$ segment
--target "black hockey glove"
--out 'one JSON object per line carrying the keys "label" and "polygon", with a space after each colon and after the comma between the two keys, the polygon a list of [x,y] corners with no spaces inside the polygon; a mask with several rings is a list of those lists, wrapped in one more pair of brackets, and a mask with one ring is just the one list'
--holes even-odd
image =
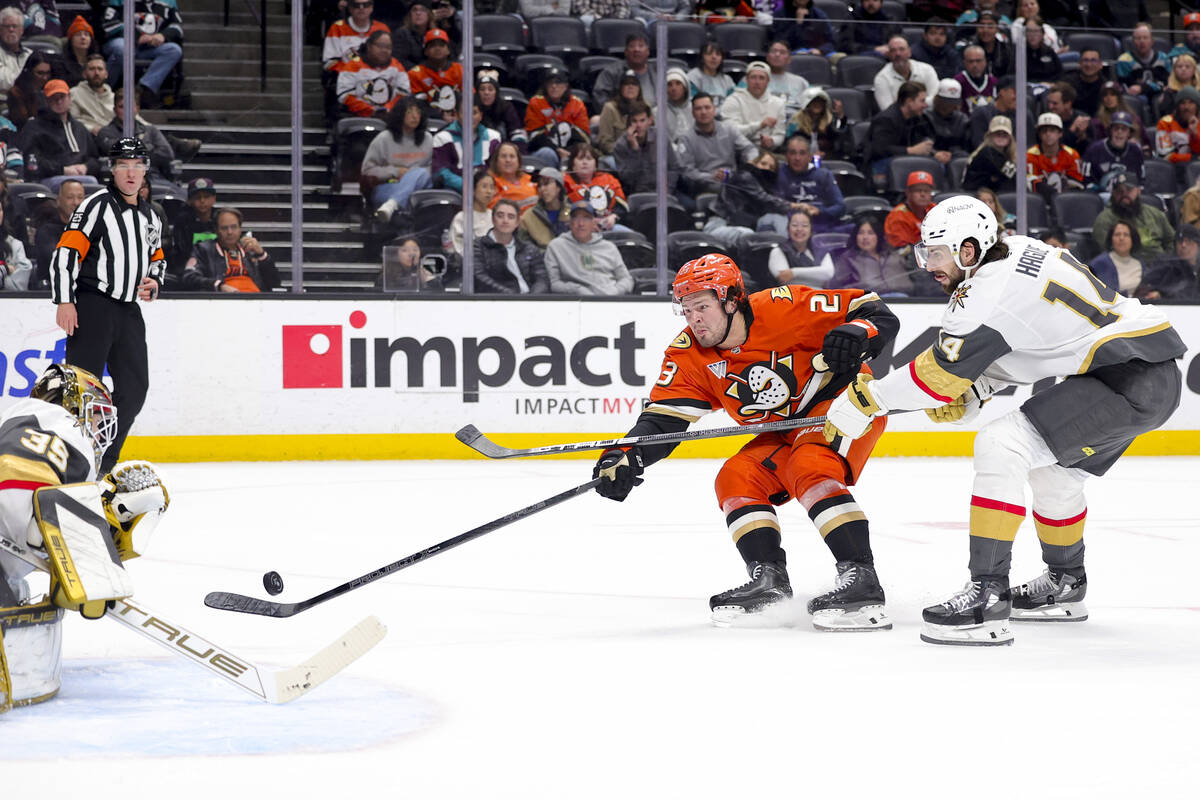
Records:
{"label": "black hockey glove", "polygon": [[602,496],[619,502],[624,500],[635,486],[644,482],[641,476],[644,468],[640,452],[636,448],[629,451],[618,449],[611,449],[603,452],[593,469],[593,478],[599,478],[601,482],[597,485],[596,490]]}
{"label": "black hockey glove", "polygon": [[835,374],[842,373],[857,374],[865,356],[869,337],[868,328],[854,323],[847,323],[838,326],[829,331],[824,338],[822,349],[822,355],[830,371]]}

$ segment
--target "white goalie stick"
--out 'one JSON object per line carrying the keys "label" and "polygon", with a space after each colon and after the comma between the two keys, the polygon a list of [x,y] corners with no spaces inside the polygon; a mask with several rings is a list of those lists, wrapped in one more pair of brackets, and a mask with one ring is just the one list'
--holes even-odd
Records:
{"label": "white goalie stick", "polygon": [[[103,616],[149,639],[178,656],[183,657],[264,701],[275,704],[286,703],[307,693],[339,672],[379,643],[386,634],[386,628],[375,616],[368,616],[332,643],[296,666],[276,669],[255,664],[168,619],[131,597],[114,601],[115,606]],[[49,563],[45,558],[27,548],[0,536],[0,550],[22,560],[40,570],[49,572]]]}

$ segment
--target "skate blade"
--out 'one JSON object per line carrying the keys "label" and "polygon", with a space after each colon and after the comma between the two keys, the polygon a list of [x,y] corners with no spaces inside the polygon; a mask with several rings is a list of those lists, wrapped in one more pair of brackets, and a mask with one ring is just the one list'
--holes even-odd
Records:
{"label": "skate blade", "polygon": [[1029,622],[1080,622],[1088,620],[1088,609],[1083,601],[1053,604],[1034,609],[1022,609],[1012,608],[1011,617],[1014,621]]}
{"label": "skate blade", "polygon": [[892,630],[892,623],[886,613],[883,604],[866,606],[858,610],[830,609],[819,610],[813,614],[812,623],[816,630],[826,632],[862,632]]}
{"label": "skate blade", "polygon": [[984,623],[980,625],[948,626],[925,623],[920,636],[921,640],[931,644],[965,646],[996,646],[1011,645],[1014,638],[1007,620]]}
{"label": "skate blade", "polygon": [[721,628],[734,628],[753,629],[790,627],[796,625],[797,617],[793,602],[782,601],[767,605],[758,610],[751,612],[740,606],[718,606],[712,610],[711,619],[713,626]]}

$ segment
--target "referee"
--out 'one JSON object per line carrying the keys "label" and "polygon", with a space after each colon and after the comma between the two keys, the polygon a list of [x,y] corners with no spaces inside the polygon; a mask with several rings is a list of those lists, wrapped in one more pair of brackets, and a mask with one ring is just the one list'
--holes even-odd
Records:
{"label": "referee", "polygon": [[113,469],[126,437],[145,400],[149,382],[145,323],[136,300],[154,301],[163,279],[165,266],[160,221],[147,202],[139,200],[138,194],[149,167],[149,151],[141,141],[129,137],[117,140],[110,150],[112,178],[106,189],[88,196],[68,221],[53,256],[50,271],[52,301],[57,305],[56,323],[67,335],[65,361],[102,377],[106,366],[112,377],[118,422],[115,438],[102,457],[101,474]]}

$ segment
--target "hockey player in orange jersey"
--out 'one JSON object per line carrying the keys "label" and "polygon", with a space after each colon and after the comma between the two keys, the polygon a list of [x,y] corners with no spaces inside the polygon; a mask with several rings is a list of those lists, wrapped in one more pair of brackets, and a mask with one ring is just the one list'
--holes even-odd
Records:
{"label": "hockey player in orange jersey", "polygon": [[[727,255],[710,254],[684,264],[673,283],[674,300],[688,325],[667,349],[650,401],[628,436],[680,431],[707,413],[722,409],[740,424],[820,415],[855,377],[863,362],[877,355],[894,338],[899,322],[875,294],[856,289],[831,291],[792,285],[747,295],[739,268]],[[717,499],[750,577],[749,583],[711,597],[710,605],[716,625],[769,621],[779,617],[769,611],[792,596],[775,507],[794,497],[803,505],[838,563],[835,588],[809,601],[808,610],[819,630],[879,630],[892,628],[884,610],[884,593],[874,569],[867,519],[850,492],[887,421],[880,417],[862,439],[825,442],[821,424],[757,436],[723,464],[716,480]],[[666,457],[675,445],[614,448],[602,453],[593,473],[602,480],[596,491],[611,499],[624,501],[647,465]]]}

